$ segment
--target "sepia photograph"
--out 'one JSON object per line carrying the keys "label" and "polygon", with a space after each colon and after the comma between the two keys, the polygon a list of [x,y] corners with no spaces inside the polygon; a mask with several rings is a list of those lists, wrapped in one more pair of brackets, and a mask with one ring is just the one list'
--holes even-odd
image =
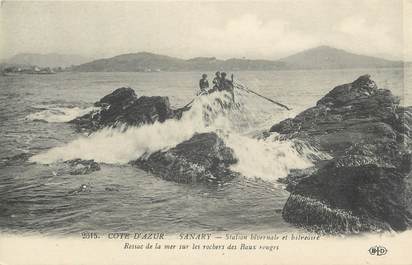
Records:
{"label": "sepia photograph", "polygon": [[0,265],[160,264],[412,264],[412,154],[412,0],[331,0],[189,1],[27,1],[1,0],[0,14]]}

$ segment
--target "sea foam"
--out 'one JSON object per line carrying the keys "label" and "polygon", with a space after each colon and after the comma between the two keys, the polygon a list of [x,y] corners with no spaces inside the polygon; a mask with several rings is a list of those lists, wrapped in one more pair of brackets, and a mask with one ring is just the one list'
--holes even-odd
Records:
{"label": "sea foam", "polygon": [[[185,112],[180,120],[171,119],[161,123],[147,124],[137,127],[104,128],[87,136],[82,136],[75,140],[62,146],[53,148],[45,152],[33,156],[30,160],[37,163],[46,164],[78,158],[83,159],[93,159],[97,162],[113,164],[125,164],[140,157],[157,151],[170,149],[180,143],[189,139],[196,133],[208,132],[215,131],[233,151],[239,162],[231,168],[247,177],[258,177],[271,181],[287,175],[290,169],[305,168],[312,165],[309,157],[295,149],[293,143],[289,141],[281,141],[272,136],[261,140],[248,136],[252,130],[256,131],[256,112],[252,112],[248,107],[244,96],[237,95],[239,104],[230,108],[224,107],[229,105],[228,95],[224,93],[215,93],[208,96],[197,97],[189,111]],[[280,115],[276,119],[281,119]]]}
{"label": "sea foam", "polygon": [[58,123],[59,122],[67,122],[72,120],[78,117],[86,114],[94,110],[96,110],[99,108],[91,107],[86,108],[72,107],[64,107],[48,106],[44,106],[45,109],[34,113],[32,113],[26,116],[26,119],[34,121],[40,120],[52,123],[54,122]]}

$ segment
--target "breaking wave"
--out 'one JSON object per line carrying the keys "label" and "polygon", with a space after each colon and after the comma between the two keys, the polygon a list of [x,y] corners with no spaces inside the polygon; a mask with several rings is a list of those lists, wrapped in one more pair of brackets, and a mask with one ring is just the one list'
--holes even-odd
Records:
{"label": "breaking wave", "polygon": [[86,114],[94,110],[96,110],[99,108],[91,107],[87,108],[71,107],[66,107],[46,106],[40,106],[43,110],[30,114],[25,118],[32,121],[44,121],[52,123],[67,122],[72,120],[78,117]]}
{"label": "breaking wave", "polygon": [[[248,103],[247,95],[237,94],[237,105],[226,108],[231,104],[226,93],[215,93],[208,96],[197,97],[189,111],[185,112],[180,120],[171,119],[164,122],[144,125],[137,127],[104,128],[88,136],[83,136],[63,146],[54,148],[29,158],[33,162],[46,164],[78,158],[83,159],[93,159],[97,162],[113,164],[124,164],[143,156],[161,150],[167,150],[190,138],[196,133],[215,131],[234,152],[239,162],[231,168],[247,177],[258,177],[271,181],[281,177],[285,177],[291,169],[299,169],[308,167],[312,165],[310,158],[302,149],[297,150],[292,142],[278,140],[275,135],[262,139],[258,139],[249,135],[255,135],[267,128],[267,120],[272,124],[290,115],[289,113],[279,110],[277,115],[255,112]],[[314,150],[308,150],[308,155]]]}
{"label": "breaking wave", "polygon": [[285,177],[289,173],[291,169],[303,169],[312,166],[312,162],[305,156],[311,152],[308,148],[303,154],[294,149],[294,144],[290,141],[277,141],[273,136],[265,139],[257,139],[251,138],[237,134],[232,134],[225,139],[225,143],[234,150],[235,155],[238,159],[238,163],[233,165],[231,169],[238,172],[247,177],[256,177],[268,180],[275,180],[281,177]]}

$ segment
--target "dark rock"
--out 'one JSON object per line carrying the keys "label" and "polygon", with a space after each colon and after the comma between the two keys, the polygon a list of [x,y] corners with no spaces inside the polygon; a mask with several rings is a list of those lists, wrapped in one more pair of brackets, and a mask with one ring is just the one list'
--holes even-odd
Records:
{"label": "dark rock", "polygon": [[367,231],[386,231],[390,229],[390,227],[380,222],[375,222],[375,220],[361,218],[351,213],[351,211],[346,210],[342,210],[338,208],[332,208],[325,203],[315,199],[297,194],[291,194],[284,207],[282,213],[283,218],[288,222],[307,229],[314,232],[331,234],[350,233],[355,233]]}
{"label": "dark rock", "polygon": [[157,96],[153,97],[148,97],[144,96],[137,98],[137,97],[133,89],[124,87],[116,90],[110,94],[105,96],[99,101],[95,103],[95,107],[100,107],[100,110],[91,112],[75,119],[69,122],[76,125],[79,130],[95,131],[104,127],[117,127],[122,125],[129,126],[138,126],[144,124],[151,124],[157,121],[159,122],[163,122],[168,119],[177,118],[177,119],[181,118],[182,114],[186,109],[179,109],[175,110],[170,107],[169,99],[166,97],[161,97]]}
{"label": "dark rock", "polygon": [[71,160],[65,161],[66,164],[70,166],[69,174],[74,175],[82,175],[89,174],[95,171],[99,171],[100,169],[100,165],[96,162],[94,160],[90,160],[74,159],[75,160]]}
{"label": "dark rock", "polygon": [[411,170],[411,145],[412,108],[399,106],[399,99],[392,95],[389,90],[379,89],[369,76],[365,75],[360,77],[352,83],[336,87],[318,101],[316,106],[308,109],[299,114],[293,119],[287,119],[273,126],[269,131],[280,133],[283,138],[303,141],[332,156],[330,160],[318,162],[315,167],[309,170],[291,174],[283,180],[291,194],[283,210],[283,216],[285,220],[297,225],[328,232],[346,232],[394,229],[401,232],[410,226],[412,214],[408,205],[411,195],[406,181]]}
{"label": "dark rock", "polygon": [[233,150],[225,146],[224,142],[214,133],[202,133],[195,135],[190,139],[181,143],[167,151],[159,151],[150,155],[146,158],[140,158],[132,163],[140,168],[163,178],[163,179],[175,181],[181,183],[187,183],[210,182],[217,183],[227,181],[234,178],[237,175],[229,169],[229,166],[237,162],[236,158],[234,157]]}
{"label": "dark rock", "polygon": [[378,90],[377,86],[375,82],[371,80],[369,75],[365,75],[360,77],[352,83],[343,85],[336,87],[327,94],[320,100],[318,101],[317,106],[323,105],[330,106],[339,107],[344,105],[348,105],[351,101],[356,101],[361,99],[365,99],[376,93]]}
{"label": "dark rock", "polygon": [[[299,183],[292,185],[288,185],[288,190],[294,195],[299,195],[309,199],[321,202],[332,211],[342,212],[346,211],[352,216],[359,217],[360,220],[374,220],[374,228],[378,222],[383,229],[388,224],[395,230],[404,230],[408,227],[409,219],[412,215],[406,210],[407,204],[406,187],[403,176],[394,168],[390,168],[380,167],[372,162],[365,159],[366,163],[356,165],[352,164],[353,160],[345,161],[343,157],[338,159],[334,159],[324,167],[320,169],[311,175],[300,179]],[[320,225],[328,226],[328,223],[320,223],[321,219],[312,216],[314,220],[309,219],[304,215],[300,217],[300,221],[305,221],[314,222]],[[298,216],[290,217],[290,212],[289,207],[295,208],[290,202],[285,206],[284,217],[287,221]],[[310,204],[304,208],[307,212],[312,212]],[[362,225],[366,230],[368,226],[367,223]],[[348,227],[349,231],[354,227]]]}
{"label": "dark rock", "polygon": [[105,191],[110,192],[119,192],[119,188],[113,187],[105,187]]}
{"label": "dark rock", "polygon": [[105,96],[93,105],[97,107],[104,106],[105,104],[117,106],[127,106],[133,104],[137,99],[137,97],[134,90],[128,87],[124,87],[117,89],[113,92],[112,93]]}

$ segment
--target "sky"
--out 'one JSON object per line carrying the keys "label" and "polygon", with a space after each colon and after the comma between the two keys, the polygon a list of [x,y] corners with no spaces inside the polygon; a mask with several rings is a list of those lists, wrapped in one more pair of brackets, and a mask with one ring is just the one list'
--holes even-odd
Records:
{"label": "sky", "polygon": [[105,2],[63,1],[24,2],[3,0],[0,10],[0,58],[7,58],[19,53],[50,53],[77,54],[92,58],[111,57],[119,54],[145,51],[183,58],[202,57],[270,59],[278,59],[306,49],[322,45],[327,45],[356,53],[392,59],[404,59],[412,62],[412,49],[408,46],[412,41],[412,23],[409,19],[412,15],[412,0],[306,0],[240,1],[159,1],[127,2],[109,1]]}

